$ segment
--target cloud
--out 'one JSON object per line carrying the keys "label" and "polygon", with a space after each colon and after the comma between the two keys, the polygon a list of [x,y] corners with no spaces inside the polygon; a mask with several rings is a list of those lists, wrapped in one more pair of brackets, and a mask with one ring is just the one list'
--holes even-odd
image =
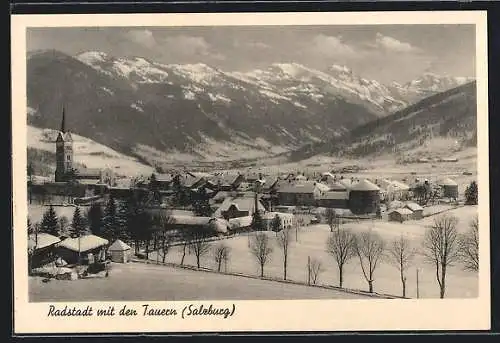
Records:
{"label": "cloud", "polygon": [[152,48],[157,45],[157,42],[153,34],[150,30],[144,29],[136,29],[127,32],[126,35],[130,40],[138,44],[144,45],[145,46],[149,48]]}
{"label": "cloud", "polygon": [[176,55],[184,56],[188,57],[201,56],[208,57],[217,60],[224,60],[225,56],[219,52],[214,52],[210,44],[203,37],[183,35],[179,35],[177,36],[173,36],[167,37],[162,40],[162,46],[176,53]]}
{"label": "cloud", "polygon": [[190,55],[209,55],[210,46],[208,42],[202,37],[181,35],[177,36],[165,37],[164,42],[169,49],[175,49],[179,52],[183,54]]}
{"label": "cloud", "polygon": [[233,43],[233,47],[238,48],[260,49],[269,49],[272,47],[271,46],[267,44],[262,42],[256,41],[243,42],[243,43],[238,40],[234,40]]}
{"label": "cloud", "polygon": [[380,33],[377,33],[375,39],[375,47],[382,48],[389,51],[396,52],[401,52],[405,53],[412,52],[417,52],[421,50],[413,46],[409,43],[400,41],[396,39],[389,36],[386,36]]}
{"label": "cloud", "polygon": [[351,46],[343,42],[341,37],[334,36],[330,36],[319,34],[313,38],[312,44],[313,50],[317,53],[321,54],[327,57],[346,56],[351,56],[356,54],[355,49]]}

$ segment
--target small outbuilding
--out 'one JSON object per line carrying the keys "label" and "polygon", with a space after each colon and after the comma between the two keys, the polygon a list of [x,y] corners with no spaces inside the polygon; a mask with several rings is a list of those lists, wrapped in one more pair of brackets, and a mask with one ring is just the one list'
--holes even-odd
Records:
{"label": "small outbuilding", "polygon": [[407,208],[413,212],[412,217],[413,219],[418,220],[423,218],[423,207],[416,203],[412,202],[407,202],[404,208]]}
{"label": "small outbuilding", "polygon": [[132,251],[131,247],[119,239],[118,239],[108,248],[108,252],[110,253],[112,261],[118,263],[126,263],[130,262],[132,254],[131,251]]}
{"label": "small outbuilding", "polygon": [[397,221],[402,223],[403,222],[410,219],[413,213],[410,209],[406,208],[396,208],[398,209],[391,210],[388,214],[389,221]]}

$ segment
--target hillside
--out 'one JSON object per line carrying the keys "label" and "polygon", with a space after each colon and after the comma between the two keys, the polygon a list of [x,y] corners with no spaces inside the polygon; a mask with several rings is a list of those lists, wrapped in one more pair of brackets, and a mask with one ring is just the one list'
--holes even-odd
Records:
{"label": "hillside", "polygon": [[[40,128],[57,129],[60,124],[62,105],[66,107],[67,125],[72,131],[123,154],[146,160],[151,166],[161,161],[181,163],[188,161],[204,162],[237,160],[243,158],[262,158],[297,149],[306,144],[323,141],[404,107],[414,99],[437,89],[432,83],[411,83],[401,86],[397,92],[390,87],[357,75],[347,67],[333,65],[327,71],[319,71],[294,63],[276,63],[263,70],[254,70],[246,72],[228,72],[202,64],[167,65],[137,57],[115,57],[91,50],[72,57],[56,50],[29,52],[27,64],[27,92],[30,111],[27,124]],[[456,79],[444,84],[449,86],[462,80]]]}
{"label": "hillside", "polygon": [[[141,147],[147,147],[163,153],[186,153],[203,160],[206,154],[216,153],[214,157],[231,158],[239,157],[226,148],[227,154],[219,146],[235,145],[272,154],[301,146],[304,142],[319,141],[333,134],[368,121],[377,116],[369,110],[333,94],[314,106],[302,98],[306,105],[268,89],[241,80],[205,65],[157,65],[140,58],[98,60],[87,55],[76,58],[52,51],[31,54],[28,63],[28,104],[35,111],[28,119],[28,123],[37,127],[55,129],[59,127],[62,103],[66,106],[67,124],[74,132],[126,154],[131,154]],[[221,156],[217,156],[217,150],[221,150]]]}
{"label": "hillside", "polygon": [[324,142],[308,145],[290,154],[290,160],[295,161],[303,160],[316,155],[339,156],[350,158],[373,156],[390,153],[404,157],[405,152],[414,151],[430,146],[436,149],[450,152],[454,149],[458,151],[470,147],[476,146],[476,82],[472,82],[429,97],[391,115],[370,122],[353,129],[344,135]]}
{"label": "hillside", "polygon": [[[73,142],[75,164],[77,167],[98,168],[111,168],[119,175],[123,176],[148,175],[152,173],[154,168],[144,163],[137,159],[120,153],[80,135],[73,134]],[[53,177],[55,169],[55,139],[58,131],[47,129],[39,129],[28,125],[28,138],[27,142],[28,148],[28,163],[32,163],[35,176]]]}

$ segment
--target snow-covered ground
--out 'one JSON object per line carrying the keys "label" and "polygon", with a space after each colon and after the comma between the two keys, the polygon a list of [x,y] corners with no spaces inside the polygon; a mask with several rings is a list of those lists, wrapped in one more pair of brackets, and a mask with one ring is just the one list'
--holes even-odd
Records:
{"label": "snow-covered ground", "polygon": [[[150,175],[154,169],[150,166],[145,165],[135,158],[122,154],[108,147],[85,137],[74,134],[72,134],[73,141],[74,157],[75,162],[83,164],[88,168],[110,168],[115,171],[118,175],[131,176],[142,175]],[[28,125],[27,143],[28,147],[39,149],[52,152],[55,152],[55,140],[57,132],[53,130],[36,128]]]}
{"label": "snow-covered ground", "polygon": [[[307,261],[308,257],[319,259],[322,263],[324,271],[319,278],[319,283],[331,285],[338,285],[338,273],[334,259],[325,251],[326,243],[329,234],[329,228],[325,225],[312,225],[301,229],[297,235],[297,242],[293,233],[289,254],[288,273],[288,279],[307,282]],[[432,224],[433,218],[429,217],[419,221],[409,221],[402,224],[383,221],[351,223],[347,223],[343,226],[357,232],[372,229],[383,237],[388,242],[403,235],[408,237],[415,248],[419,248],[426,228]],[[422,257],[417,257],[413,265],[408,269],[407,280],[407,297],[416,298],[416,279],[417,267],[419,271],[419,295],[423,298],[439,298],[439,290],[433,266],[424,262]],[[248,245],[249,241],[248,236],[243,235],[222,241],[231,248],[231,256],[228,265],[228,271],[258,275],[259,271],[255,257],[250,253]],[[463,298],[476,297],[478,293],[478,274],[462,270],[461,266],[457,265],[448,269],[446,298]],[[398,270],[385,260],[376,268],[374,287],[375,292],[397,295],[401,295],[401,287]],[[364,278],[357,258],[353,258],[345,268],[344,288],[367,290],[367,284]],[[268,233],[274,248],[270,261],[265,268],[265,275],[272,277],[283,277],[283,259],[281,251],[276,242],[275,233]],[[478,210],[473,206],[448,211],[459,218],[458,230],[462,232],[467,229],[469,221]],[[168,262],[179,263],[182,255],[181,247],[172,247],[167,258]],[[213,252],[202,258],[202,266],[216,269]],[[187,255],[185,263],[191,265],[196,265],[195,255]],[[150,258],[156,259],[154,252]]]}
{"label": "snow-covered ground", "polygon": [[40,277],[29,277],[29,298],[30,302],[65,301],[172,301],[181,300],[263,300],[328,299],[358,299],[364,296],[340,291],[255,279],[188,270],[169,267],[136,263],[127,264],[112,264],[109,277],[70,281],[62,280],[52,280],[48,283],[44,283]]}

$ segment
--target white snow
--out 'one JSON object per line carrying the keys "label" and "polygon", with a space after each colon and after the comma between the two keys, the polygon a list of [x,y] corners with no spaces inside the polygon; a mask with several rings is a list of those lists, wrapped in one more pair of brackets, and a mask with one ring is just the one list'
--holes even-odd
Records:
{"label": "white snow", "polygon": [[211,93],[207,93],[209,97],[212,101],[221,101],[226,103],[230,103],[231,101],[232,100],[223,95],[219,94],[217,94],[215,95]]}
{"label": "white snow", "polygon": [[106,92],[106,93],[110,95],[114,95],[114,92],[109,89],[110,88],[105,87],[101,87],[102,90]]}
{"label": "white snow", "polygon": [[185,99],[190,100],[195,100],[195,94],[191,91],[187,90],[183,90],[183,94]]}
{"label": "white snow", "polygon": [[97,63],[100,62],[104,62],[108,60],[109,58],[107,54],[103,52],[95,51],[87,51],[78,55],[76,58],[82,62],[91,66],[93,66]]}
{"label": "white snow", "polygon": [[144,112],[144,110],[136,103],[134,103],[130,105],[130,107],[140,112]]}
{"label": "white snow", "polygon": [[197,83],[206,83],[211,81],[216,76],[218,72],[214,69],[202,63],[195,64],[172,64],[168,65],[174,72],[193,81]]}
{"label": "white snow", "polygon": [[267,96],[272,99],[285,100],[290,101],[291,99],[274,92],[266,90],[261,90],[263,89],[259,90],[260,93]]}
{"label": "white snow", "polygon": [[[141,173],[151,173],[153,168],[143,164],[133,157],[127,156],[85,137],[74,134],[72,133],[74,153],[74,158],[75,162],[84,164],[87,168],[110,168],[120,175],[132,176]],[[54,130],[36,128],[28,125],[28,138],[27,145],[30,147],[47,151],[55,152],[55,140],[58,132]]]}

